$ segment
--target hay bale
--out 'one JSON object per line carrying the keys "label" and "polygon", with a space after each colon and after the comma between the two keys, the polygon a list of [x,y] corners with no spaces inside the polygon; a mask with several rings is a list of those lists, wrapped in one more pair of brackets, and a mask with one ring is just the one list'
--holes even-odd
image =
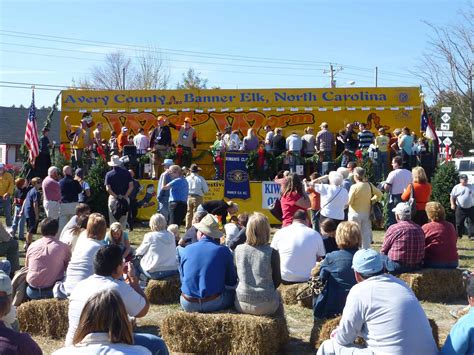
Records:
{"label": "hay bale", "polygon": [[162,280],[150,280],[145,290],[145,294],[152,305],[153,304],[161,304],[178,303],[180,298],[181,291],[180,287],[181,287],[179,276],[175,276]]}
{"label": "hay bale", "polygon": [[296,283],[298,284],[285,285],[281,284],[278,288],[280,292],[283,304],[290,305],[297,304],[303,307],[312,309],[312,297],[306,297],[299,301],[297,295],[303,296],[307,294],[307,283]]}
{"label": "hay bale", "polygon": [[463,285],[462,271],[458,269],[423,269],[417,272],[400,274],[399,278],[406,282],[418,299],[431,302],[448,302],[465,297],[465,289]]}
{"label": "hay bale", "polygon": [[56,339],[61,339],[65,337],[68,329],[68,308],[69,302],[66,300],[48,299],[31,301],[21,304],[17,309],[17,316],[19,323],[20,330],[28,333],[32,335],[39,335]]}
{"label": "hay bale", "polygon": [[166,317],[163,321],[161,328],[163,338],[172,352],[206,354],[224,353],[229,354],[275,354],[285,345],[289,338],[287,325],[284,317],[269,317],[230,313],[220,313],[208,314],[177,312]]}

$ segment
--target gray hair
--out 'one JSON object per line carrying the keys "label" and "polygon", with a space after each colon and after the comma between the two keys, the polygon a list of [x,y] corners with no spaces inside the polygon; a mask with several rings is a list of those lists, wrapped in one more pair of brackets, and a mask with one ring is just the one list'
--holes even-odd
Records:
{"label": "gray hair", "polygon": [[359,181],[363,181],[363,180],[365,177],[366,173],[365,169],[360,167],[356,167],[353,172],[354,177]]}
{"label": "gray hair", "polygon": [[343,178],[343,179],[347,179],[349,175],[349,170],[347,168],[343,167],[339,167],[337,170],[337,173],[341,174]]}
{"label": "gray hair", "polygon": [[149,223],[150,229],[153,231],[161,231],[166,230],[167,226],[167,223],[165,217],[161,214],[157,213],[151,216]]}
{"label": "gray hair", "polygon": [[52,166],[48,168],[48,176],[52,176],[54,173],[55,171],[58,175],[60,172],[60,170],[56,167],[54,166]]}
{"label": "gray hair", "polygon": [[328,176],[329,182],[332,185],[338,186],[342,185],[343,180],[343,176],[339,173],[335,171],[331,171]]}

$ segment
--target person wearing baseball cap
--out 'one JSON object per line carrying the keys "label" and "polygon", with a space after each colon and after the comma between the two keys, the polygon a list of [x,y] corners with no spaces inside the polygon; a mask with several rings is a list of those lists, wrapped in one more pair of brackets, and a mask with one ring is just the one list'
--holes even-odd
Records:
{"label": "person wearing baseball cap", "polygon": [[173,179],[170,173],[169,169],[174,163],[172,159],[164,159],[163,163],[161,164],[165,170],[159,177],[157,192],[158,207],[157,212],[163,215],[168,223],[169,215],[169,201],[170,191],[162,188],[166,185],[172,181]]}
{"label": "person wearing baseball cap", "polygon": [[122,153],[125,145],[128,145],[128,128],[124,126],[124,127],[121,128],[121,131],[117,138],[117,142],[119,151],[119,153]]}
{"label": "person wearing baseball cap", "polygon": [[0,271],[0,354],[24,354],[41,355],[42,351],[36,342],[26,333],[21,333],[9,328],[5,318],[11,313],[12,307],[12,286],[11,279],[2,271]]}
{"label": "person wearing baseball cap", "polygon": [[[357,283],[349,292],[339,325],[331,334],[331,338],[323,342],[318,350],[317,355],[346,353],[357,354],[437,354],[437,347],[434,340],[429,322],[418,300],[406,283],[391,275],[384,273],[384,256],[372,249],[361,249],[354,254],[352,265]],[[355,339],[359,336],[363,337],[367,345],[363,347],[354,344]]]}
{"label": "person wearing baseball cap", "polygon": [[386,231],[383,244],[381,249],[381,253],[387,256],[385,263],[386,270],[393,274],[398,274],[413,271],[421,268],[425,250],[425,235],[422,228],[411,220],[412,212],[410,205],[405,202],[399,202],[392,211],[395,215],[397,223],[390,226]]}
{"label": "person wearing baseball cap", "polygon": [[474,187],[468,183],[468,176],[465,174],[460,174],[459,177],[460,183],[454,186],[450,195],[450,199],[451,209],[455,211],[455,220],[458,237],[462,238],[464,230],[464,224],[467,218],[470,222],[468,233],[471,240],[474,240]]}
{"label": "person wearing baseball cap", "polygon": [[219,224],[217,218],[211,214],[207,214],[200,222],[193,225],[197,230],[197,234],[198,242],[191,244],[180,250],[179,254],[181,286],[181,295],[180,302],[183,309],[187,312],[203,312],[201,313],[213,312],[230,307],[234,304],[235,294],[235,287],[237,284],[237,276],[231,252],[226,246],[220,246],[219,241],[223,234],[219,229]]}

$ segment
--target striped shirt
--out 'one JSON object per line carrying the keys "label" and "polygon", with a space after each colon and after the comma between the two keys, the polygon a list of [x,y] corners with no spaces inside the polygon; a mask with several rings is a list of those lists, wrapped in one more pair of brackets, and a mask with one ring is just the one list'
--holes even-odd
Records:
{"label": "striped shirt", "polygon": [[389,227],[386,232],[381,250],[382,253],[388,256],[391,260],[399,263],[405,266],[417,266],[421,264],[424,258],[425,246],[425,236],[421,227],[411,221],[399,221],[399,222]]}
{"label": "striped shirt", "polygon": [[359,148],[369,148],[369,146],[373,143],[374,139],[374,137],[373,133],[368,130],[365,130],[358,133],[359,144]]}

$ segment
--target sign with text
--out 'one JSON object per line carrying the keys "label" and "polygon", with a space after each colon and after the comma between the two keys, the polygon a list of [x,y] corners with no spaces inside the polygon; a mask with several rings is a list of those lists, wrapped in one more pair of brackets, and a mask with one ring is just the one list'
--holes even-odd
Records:
{"label": "sign with text", "polygon": [[441,123],[440,126],[441,130],[445,131],[449,131],[450,127],[450,124],[448,123]]}
{"label": "sign with text", "polygon": [[249,176],[246,165],[248,157],[248,154],[244,153],[238,153],[228,152],[225,156],[224,192],[224,197],[229,198],[247,199],[250,198],[250,185]]}
{"label": "sign with text", "polygon": [[269,209],[269,206],[277,200],[280,196],[281,190],[281,186],[279,183],[267,181],[263,181],[262,184],[262,208],[265,209]]}
{"label": "sign with text", "polygon": [[452,111],[452,107],[442,107],[441,109],[441,113],[451,113]]}

